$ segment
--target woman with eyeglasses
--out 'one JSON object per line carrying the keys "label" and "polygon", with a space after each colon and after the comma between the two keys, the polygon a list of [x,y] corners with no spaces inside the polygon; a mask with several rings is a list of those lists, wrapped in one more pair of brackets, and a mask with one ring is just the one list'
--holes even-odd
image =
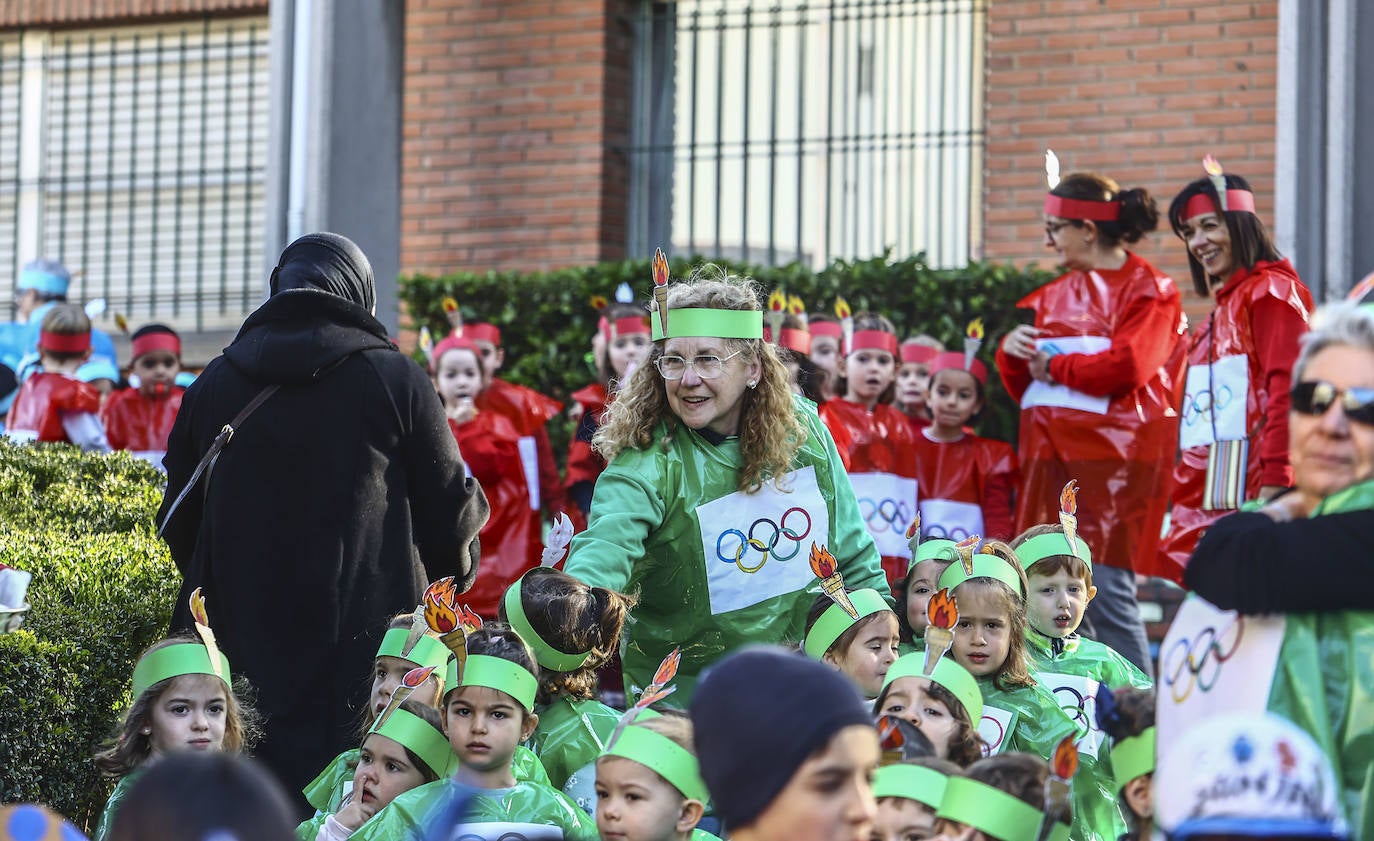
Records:
{"label": "woman with eyeglasses", "polygon": [[1179,293],[1173,280],[1127,248],[1157,227],[1159,215],[1155,202],[1144,188],[1122,190],[1114,180],[1095,173],[1073,173],[1052,187],[1044,203],[1046,243],[1060,255],[1068,272],[1022,299],[1017,305],[1035,310],[1035,324],[1016,327],[1003,339],[995,360],[1008,391],[1021,405],[1019,442],[1023,481],[1015,512],[1016,531],[1058,520],[1061,487],[1077,479],[1079,534],[1092,549],[1097,594],[1087,612],[1097,637],[1149,674],[1152,664],[1136,597],[1135,568],[1154,556],[1167,501],[1177,433],[1177,388],[1183,367],[1183,318]]}
{"label": "woman with eyeglasses", "polygon": [[[1154,573],[1178,580],[1200,537],[1214,521],[1249,499],[1266,499],[1293,482],[1288,455],[1288,395],[1292,366],[1313,305],[1311,294],[1290,263],[1280,255],[1263,223],[1255,213],[1255,199],[1247,181],[1238,175],[1221,174],[1192,181],[1174,198],[1169,211],[1170,227],[1185,242],[1195,291],[1214,300],[1212,313],[1195,331],[1189,351],[1185,393],[1180,412],[1179,460],[1175,471],[1169,530],[1162,542]],[[1215,181],[1224,181],[1224,192],[1219,192]]]}
{"label": "woman with eyeglasses", "polygon": [[1374,307],[1343,303],[1317,310],[1293,370],[1287,432],[1295,488],[1217,520],[1201,539],[1185,570],[1185,585],[1218,606],[1246,613],[1284,613],[1284,639],[1269,696],[1269,709],[1286,715],[1328,748],[1342,786],[1353,838],[1374,838],[1374,753],[1370,749],[1370,722],[1374,720],[1374,672],[1370,666],[1374,623],[1374,577],[1370,573],[1370,546],[1374,544]]}
{"label": "woman with eyeglasses", "polygon": [[595,488],[586,531],[574,537],[565,571],[590,585],[640,595],[624,633],[623,663],[627,690],[648,686],[660,661],[676,647],[682,647],[675,703],[686,704],[704,667],[745,642],[799,641],[817,577],[810,563],[813,544],[829,548],[848,587],[887,590],[877,551],[862,522],[855,496],[833,442],[811,404],[790,394],[788,374],[773,344],[762,341],[762,311],[754,282],[707,267],[691,280],[668,286],[665,308],[650,313],[653,345],[646,364],[635,370],[612,403],[592,444],[609,461]]}

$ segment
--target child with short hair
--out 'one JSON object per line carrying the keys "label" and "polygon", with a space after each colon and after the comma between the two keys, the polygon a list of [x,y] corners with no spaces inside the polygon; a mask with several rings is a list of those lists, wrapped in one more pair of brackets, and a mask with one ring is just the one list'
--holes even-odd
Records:
{"label": "child with short hair", "polygon": [[829,664],[851,679],[866,698],[875,698],[882,689],[889,668],[897,658],[900,639],[897,616],[883,596],[874,589],[846,590],[832,555],[813,544],[813,558],[827,559],[838,586],[817,597],[808,611],[802,648],[809,657]]}
{"label": "child with short hair", "polygon": [[95,764],[105,776],[118,781],[99,819],[93,841],[105,841],[121,802],[143,770],[166,755],[181,751],[223,751],[237,753],[249,750],[260,735],[257,713],[246,700],[252,693],[244,679],[232,675],[228,659],[214,643],[200,598],[199,589],[192,596],[200,639],[181,635],[156,642],[139,659],[132,674],[132,701],[112,742],[94,755]]}
{"label": "child with short hair", "polygon": [[1155,697],[1153,690],[1125,687],[1112,691],[1104,684],[1098,692],[1095,714],[1097,725],[1111,740],[1111,759],[1114,781],[1130,832],[1120,841],[1150,841],[1154,828],[1153,774],[1156,764]]}
{"label": "child with short hair", "polygon": [[709,796],[695,756],[691,721],[683,712],[666,710],[654,717],[645,717],[626,727],[596,763],[596,825],[603,838],[614,838],[620,841],[715,841],[716,836],[695,827],[702,817]]}
{"label": "child with short hair", "polygon": [[937,815],[936,830],[942,837],[958,838],[962,841],[1035,841],[1047,816],[1053,823],[1046,841],[1069,841],[1071,815],[1066,807],[1055,807],[1046,815],[1045,782],[1050,773],[1049,764],[1039,757],[1025,752],[1012,752],[979,760],[969,767],[965,775],[949,778]]}
{"label": "child with short hair", "polygon": [[91,355],[91,326],[89,318],[79,306],[60,303],[52,307],[43,318],[38,343],[40,370],[23,381],[11,406],[6,425],[6,434],[15,442],[65,442],[75,444],[85,451],[108,452],[110,447],[98,415],[101,393],[93,386],[77,378],[76,372]]}
{"label": "child with short hair", "polygon": [[125,450],[160,467],[167,448],[167,440],[179,410],[184,390],[176,385],[176,378],[181,369],[181,344],[178,333],[164,324],[152,323],[139,328],[131,337],[131,361],[130,380],[137,379],[137,386],[113,393],[102,407],[101,416],[111,448]]}
{"label": "child with short hair", "polygon": [[519,743],[530,738],[539,722],[534,706],[539,684],[538,667],[529,648],[511,628],[488,624],[467,636],[467,656],[456,687],[449,693],[444,715],[449,742],[459,760],[452,778],[419,786],[398,796],[353,835],[359,841],[416,837],[422,830],[441,833],[444,838],[459,825],[524,823],[560,827],[568,839],[595,839],[589,817],[555,788],[516,779],[511,766]]}
{"label": "child with short hair", "polygon": [[913,760],[886,765],[878,769],[873,782],[873,791],[878,807],[874,824],[873,841],[910,841],[933,837],[937,812],[949,779],[963,774],[963,769],[950,761],[936,757],[920,757]]}
{"label": "child with short hair", "polygon": [[506,589],[499,613],[531,648],[540,668],[539,723],[531,739],[531,748],[539,757],[553,786],[590,814],[595,813],[595,764],[619,721],[620,713],[595,699],[598,669],[610,662],[619,648],[621,633],[635,599],[612,590],[589,586],[558,569],[541,566],[531,570]]}
{"label": "child with short hair", "polygon": [[930,364],[944,349],[943,344],[927,334],[918,334],[905,340],[899,348],[900,365],[896,378],[896,404],[907,417],[916,432],[929,425],[931,420],[927,404],[927,395],[930,377]]}
{"label": "child with short hair", "polygon": [[929,739],[938,757],[964,768],[982,757],[985,745],[977,730],[982,718],[984,702],[976,680],[968,671],[948,657],[939,657],[928,675],[925,670],[925,654],[905,654],[890,668],[873,708],[874,716],[893,716],[910,722]]}

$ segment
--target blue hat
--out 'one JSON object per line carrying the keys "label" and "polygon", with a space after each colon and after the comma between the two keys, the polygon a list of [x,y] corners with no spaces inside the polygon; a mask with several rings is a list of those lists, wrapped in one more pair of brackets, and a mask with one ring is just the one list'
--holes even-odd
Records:
{"label": "blue hat", "polygon": [[68,292],[71,276],[69,271],[58,261],[40,258],[25,265],[20,273],[17,286],[20,291],[31,289],[44,294],[65,296]]}
{"label": "blue hat", "polygon": [[116,366],[103,356],[92,356],[90,360],[78,368],[76,372],[77,379],[88,383],[100,379],[108,379],[117,383],[120,379],[120,373]]}

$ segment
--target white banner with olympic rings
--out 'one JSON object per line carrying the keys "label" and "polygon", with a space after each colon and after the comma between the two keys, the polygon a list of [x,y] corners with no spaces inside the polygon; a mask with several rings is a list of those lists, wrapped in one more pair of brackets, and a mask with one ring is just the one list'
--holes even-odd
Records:
{"label": "white banner with olympic rings", "polygon": [[809,564],[811,544],[828,545],[828,509],[818,486],[814,467],[808,466],[788,474],[783,481],[788,493],[780,492],[772,480],[753,493],[736,492],[696,507],[696,512],[702,543],[712,615],[717,615],[746,608],[766,600],[806,588],[816,580]]}
{"label": "white banner with olympic rings", "polygon": [[1215,441],[1235,441],[1247,438],[1246,411],[1249,383],[1249,369],[1247,356],[1233,355],[1219,359],[1208,365],[1191,365],[1187,371],[1185,392],[1180,421],[1180,449],[1209,445]]}
{"label": "white banner with olympic rings", "polygon": [[977,728],[979,734],[985,742],[983,749],[983,756],[990,756],[999,754],[1005,750],[1007,737],[1013,730],[1018,719],[1018,713],[986,705],[985,704],[982,717]]}
{"label": "white banner with olympic rings", "polygon": [[[1100,415],[1106,415],[1110,401],[1109,397],[1095,397],[1059,384],[1049,384],[1036,380],[1025,391],[1021,400],[1022,409],[1038,406],[1069,408]],[[1095,355],[1110,350],[1111,340],[1107,336],[1069,336],[1036,340],[1036,347],[1053,355],[1066,354]]]}
{"label": "white banner with olympic rings", "polygon": [[911,550],[904,534],[916,511],[918,490],[916,479],[886,473],[851,473],[850,478],[859,506],[860,514],[881,556],[911,558]]}
{"label": "white banner with olympic rings", "polygon": [[927,499],[920,499],[919,506],[921,517],[921,534],[922,540],[942,538],[959,542],[973,535],[985,535],[982,508],[975,504],[944,499]]}
{"label": "white banner with olympic rings", "polygon": [[1097,759],[1105,734],[1098,726],[1096,719],[1096,695],[1100,681],[1087,677],[1057,673],[1041,672],[1035,675],[1038,682],[1054,694],[1062,709],[1078,730],[1079,736],[1076,743],[1079,752]]}
{"label": "white banner with olympic rings", "polygon": [[1285,625],[1284,616],[1241,616],[1233,611],[1222,611],[1197,595],[1190,595],[1182,604],[1159,650],[1157,685],[1157,755],[1165,756],[1169,745],[1195,723],[1222,713],[1265,713],[1284,637]]}

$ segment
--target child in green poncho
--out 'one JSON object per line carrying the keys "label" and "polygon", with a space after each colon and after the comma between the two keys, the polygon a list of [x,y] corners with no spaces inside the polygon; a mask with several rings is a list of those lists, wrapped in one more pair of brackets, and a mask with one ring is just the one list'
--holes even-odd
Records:
{"label": "child in green poncho", "polygon": [[897,612],[901,642],[899,649],[901,655],[924,651],[924,633],[928,623],[927,606],[935,591],[940,574],[954,559],[955,541],[938,538],[921,541],[918,534],[910,533],[908,541],[912,548],[912,564],[906,576],[899,583],[894,593],[897,603]]}
{"label": "child in green poncho", "polygon": [[[897,658],[900,641],[897,616],[882,595],[874,589],[849,590],[844,588],[842,576],[836,571],[827,581],[833,581],[833,588],[818,596],[808,611],[802,648],[807,655],[834,667],[851,680],[867,699],[879,695],[889,668]],[[833,568],[834,558],[822,547],[813,548],[813,557],[823,557]]]}
{"label": "child in green poncho", "polygon": [[1047,841],[1067,841],[1070,837],[1068,808],[1061,804],[1047,808],[1045,792],[1050,769],[1045,760],[1025,752],[1010,752],[980,760],[968,768],[965,776],[952,776],[947,781],[937,813],[935,828],[940,837],[966,839],[973,841],[1036,841],[1044,824],[1048,821]]}
{"label": "child in green poncho", "polygon": [[709,795],[701,778],[693,747],[691,722],[684,714],[669,710],[653,718],[644,718],[626,728],[596,763],[596,824],[602,838],[614,838],[620,841],[716,841],[716,836],[695,827],[703,814]]}

